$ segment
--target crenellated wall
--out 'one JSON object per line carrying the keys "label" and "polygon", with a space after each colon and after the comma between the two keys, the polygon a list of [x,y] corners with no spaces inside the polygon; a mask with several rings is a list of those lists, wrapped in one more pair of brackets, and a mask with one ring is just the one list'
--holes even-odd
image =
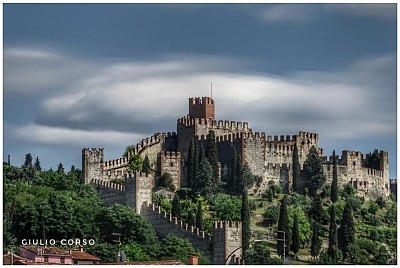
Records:
{"label": "crenellated wall", "polygon": [[125,205],[132,208],[139,213],[143,202],[152,202],[152,191],[155,186],[155,180],[152,175],[139,172],[127,172],[124,176],[125,182],[125,186],[117,183],[113,183],[109,181],[101,179],[91,179],[90,184],[97,190],[101,200],[108,206],[116,203],[120,204]]}
{"label": "crenellated wall", "polygon": [[[193,247],[203,252],[213,264],[224,264],[225,259],[236,249],[242,246],[242,226],[241,222],[218,221],[214,222],[214,227],[212,235],[204,232],[194,226],[191,226],[168,213],[162,210],[159,206],[149,203],[143,203],[141,210],[141,215],[152,224],[158,235],[162,237],[172,234],[189,240]],[[243,251],[239,250],[233,254],[233,259],[237,262]]]}

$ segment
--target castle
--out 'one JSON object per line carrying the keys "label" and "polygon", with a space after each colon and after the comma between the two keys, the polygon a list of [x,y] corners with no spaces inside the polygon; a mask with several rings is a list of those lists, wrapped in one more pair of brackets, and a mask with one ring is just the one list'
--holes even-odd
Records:
{"label": "castle", "polygon": [[[319,134],[300,131],[297,135],[268,136],[264,133],[255,132],[249,127],[248,122],[243,122],[215,120],[215,102],[211,97],[189,98],[189,114],[177,120],[176,132],[158,133],[141,141],[129,152],[127,157],[105,161],[103,148],[83,148],[82,154],[83,183],[92,184],[98,191],[102,200],[107,204],[121,203],[133,208],[152,223],[159,234],[163,235],[162,230],[175,231],[188,239],[208,254],[215,264],[224,264],[223,260],[241,243],[241,236],[237,235],[240,223],[215,223],[214,234],[210,240],[208,235],[203,234],[166,214],[152,204],[152,194],[159,178],[166,172],[171,174],[176,189],[187,186],[187,162],[189,145],[192,138],[197,139],[206,149],[207,143],[206,137],[211,129],[215,133],[221,177],[229,174],[232,149],[233,145],[242,162],[248,164],[253,174],[258,178],[256,183],[249,191],[253,194],[258,195],[264,193],[271,184],[281,185],[285,193],[292,193],[292,156],[295,145],[298,150],[299,160],[302,170],[310,148],[315,145],[323,161],[323,169],[327,179],[326,183],[331,184],[333,173],[333,161],[332,157],[323,156],[323,149],[319,147]],[[357,190],[357,194],[367,199],[375,199],[380,196],[387,198],[390,192],[389,175],[388,152],[379,151],[379,168],[373,169],[367,166],[367,161],[361,152],[349,151],[343,151],[341,156],[337,160],[337,169],[339,188],[351,183]],[[152,169],[156,170],[155,175],[128,171],[128,162],[130,155],[139,154],[143,159],[147,156],[151,165]],[[299,189],[304,189],[305,178],[303,169],[299,183]],[[125,178],[125,186],[112,182],[122,178]],[[241,255],[241,251],[237,251],[233,259]]]}
{"label": "castle", "polygon": [[[297,135],[268,136],[264,133],[254,132],[247,122],[242,122],[215,120],[215,102],[211,97],[189,98],[189,114],[177,120],[177,132],[157,133],[137,144],[127,157],[104,161],[104,149],[90,149],[86,148],[82,150],[82,166],[84,183],[100,182],[104,183],[129,176],[129,171],[127,167],[129,157],[133,154],[139,154],[143,158],[147,156],[153,169],[157,171],[156,176],[150,184],[154,186],[159,177],[166,172],[171,173],[176,189],[187,186],[186,170],[188,151],[191,138],[196,138],[206,149],[206,137],[211,129],[215,132],[218,154],[222,175],[229,173],[232,146],[234,146],[243,163],[248,163],[253,174],[260,178],[250,191],[257,195],[262,193],[272,184],[278,184],[287,192],[291,192],[292,174],[292,157],[294,146],[298,147],[299,160],[302,168],[310,148],[314,146],[318,149],[323,160],[323,167],[328,183],[332,181],[333,162],[332,157],[323,156],[323,149],[319,147],[319,134],[300,131]],[[338,179],[340,187],[346,184],[350,183],[356,188],[359,195],[374,199],[380,196],[388,197],[390,191],[388,153],[383,151],[379,152],[380,164],[379,169],[373,169],[366,166],[366,160],[361,152],[345,150],[338,159]],[[299,181],[299,188],[304,187],[304,179]]]}

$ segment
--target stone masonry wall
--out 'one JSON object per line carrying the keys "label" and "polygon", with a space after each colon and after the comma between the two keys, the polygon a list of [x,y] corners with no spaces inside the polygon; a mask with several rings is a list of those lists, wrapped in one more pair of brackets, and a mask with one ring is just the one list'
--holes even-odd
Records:
{"label": "stone masonry wall", "polygon": [[160,176],[161,175],[162,176],[166,172],[170,174],[173,180],[176,190],[177,190],[181,188],[181,176],[182,172],[181,161],[181,155],[179,152],[175,153],[176,152],[167,152],[163,151],[159,153]]}

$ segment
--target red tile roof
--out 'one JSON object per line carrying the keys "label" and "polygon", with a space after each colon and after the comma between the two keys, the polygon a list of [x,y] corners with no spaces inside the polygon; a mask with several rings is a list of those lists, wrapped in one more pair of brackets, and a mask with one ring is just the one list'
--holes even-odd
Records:
{"label": "red tile roof", "polygon": [[[13,264],[20,264],[30,262],[34,262],[30,260],[22,257],[15,254],[14,253],[12,258],[13,260]],[[3,265],[10,265],[11,263],[11,253],[8,253],[3,255]]]}
{"label": "red tile roof", "polygon": [[20,246],[20,248],[23,248],[36,254],[37,255],[41,254],[40,251],[41,248],[43,251],[42,255],[70,255],[68,251],[67,250],[63,250],[56,247],[51,247],[45,246],[47,247],[33,246]]}
{"label": "red tile roof", "polygon": [[88,253],[75,250],[71,251],[71,253],[73,257],[73,259],[78,260],[83,260],[96,261],[100,261],[101,259]]}
{"label": "red tile roof", "polygon": [[151,261],[133,262],[129,262],[111,263],[102,263],[100,264],[109,265],[183,265],[183,263],[181,261],[177,260],[161,260],[157,261]]}

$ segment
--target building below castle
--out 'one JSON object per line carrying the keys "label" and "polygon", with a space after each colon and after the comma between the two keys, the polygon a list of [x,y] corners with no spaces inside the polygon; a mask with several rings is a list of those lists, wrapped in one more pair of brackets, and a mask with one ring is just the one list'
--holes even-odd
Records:
{"label": "building below castle", "polygon": [[[116,191],[121,191],[123,186],[113,183],[117,179],[130,178],[130,183],[126,182],[126,188],[130,187],[137,201],[129,203],[139,212],[142,202],[151,202],[151,192],[160,177],[166,172],[171,173],[176,189],[187,186],[186,170],[189,145],[192,138],[196,138],[206,148],[206,136],[212,129],[215,133],[219,159],[222,175],[229,173],[232,147],[235,148],[243,163],[248,163],[254,175],[258,177],[257,182],[250,191],[255,195],[261,194],[272,184],[281,185],[285,192],[291,192],[293,171],[292,166],[292,157],[294,146],[297,146],[300,164],[302,168],[311,146],[317,147],[323,161],[323,167],[328,183],[332,182],[333,164],[332,157],[323,156],[323,149],[319,147],[319,137],[317,133],[302,132],[292,135],[269,136],[264,133],[254,132],[249,126],[248,122],[243,122],[215,120],[215,101],[209,97],[189,98],[189,114],[177,120],[176,132],[158,133],[139,142],[127,157],[105,161],[103,148],[82,149],[82,161],[83,179],[86,184],[93,183],[101,187],[111,188]],[[390,192],[389,175],[388,153],[384,151],[379,151],[379,166],[372,168],[367,166],[367,161],[361,152],[345,150],[338,159],[338,176],[339,188],[351,183],[357,190],[358,194],[368,199],[375,199],[380,196],[387,198]],[[132,174],[128,169],[128,159],[133,154],[138,154],[143,158],[147,156],[153,169],[156,170],[155,176],[143,174]],[[304,176],[300,176],[299,189],[304,188]],[[116,195],[110,195],[109,200],[115,199]]]}

